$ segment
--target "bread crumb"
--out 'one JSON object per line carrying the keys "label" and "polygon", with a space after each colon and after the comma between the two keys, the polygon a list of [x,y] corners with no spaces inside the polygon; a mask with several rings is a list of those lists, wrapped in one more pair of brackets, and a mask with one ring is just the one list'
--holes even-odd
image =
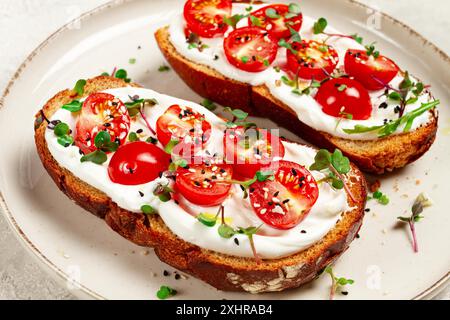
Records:
{"label": "bread crumb", "polygon": [[384,234],[388,234],[386,233],[388,232],[386,228],[382,230],[383,235]]}
{"label": "bread crumb", "polygon": [[145,256],[149,255],[149,251],[147,250],[143,251],[140,253]]}
{"label": "bread crumb", "polygon": [[381,186],[381,183],[378,179],[376,180],[372,183],[369,186],[369,190],[373,193],[379,190]]}
{"label": "bread crumb", "polygon": [[401,195],[401,197],[405,199],[409,197],[408,194],[405,194]]}
{"label": "bread crumb", "polygon": [[421,180],[416,180],[415,184],[418,185],[422,184],[421,183]]}
{"label": "bread crumb", "polygon": [[275,86],[278,87],[280,87],[282,83],[281,84],[281,80],[276,80],[275,82]]}

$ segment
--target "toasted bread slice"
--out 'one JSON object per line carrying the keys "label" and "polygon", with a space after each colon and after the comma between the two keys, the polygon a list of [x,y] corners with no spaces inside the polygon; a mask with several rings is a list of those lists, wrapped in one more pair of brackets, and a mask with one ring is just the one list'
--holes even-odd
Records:
{"label": "toasted bread slice", "polygon": [[[282,259],[266,260],[259,264],[253,259],[230,256],[203,249],[180,239],[170,231],[159,216],[135,213],[122,209],[105,194],[76,177],[69,171],[59,165],[49,151],[45,137],[47,123],[44,119],[50,117],[63,105],[78,97],[69,89],[54,95],[36,115],[35,128],[35,141],[40,158],[45,168],[61,191],[80,206],[106,221],[111,228],[127,239],[139,245],[153,248],[160,259],[164,262],[180,270],[203,280],[220,290],[245,291],[256,293],[281,290],[296,287],[315,278],[324,267],[331,263],[345,251],[356,235],[362,223],[366,198],[366,186],[364,176],[353,164],[351,171],[346,177],[356,201],[349,200],[350,211],[343,213],[342,217],[336,225],[323,239],[306,250]],[[84,95],[108,89],[130,86],[122,80],[101,76],[87,81]]]}
{"label": "toasted bread slice", "polygon": [[158,30],[155,35],[158,44],[163,54],[172,67],[186,83],[196,92],[204,97],[226,106],[233,106],[250,112],[254,115],[269,118],[283,127],[287,128],[306,140],[322,148],[326,148],[330,150],[339,149],[365,172],[381,174],[403,167],[419,158],[429,150],[436,137],[438,122],[438,116],[435,110],[430,111],[434,120],[412,132],[396,135],[380,139],[368,141],[345,139],[333,136],[327,133],[318,131],[301,122],[296,113],[288,106],[271,95],[269,90],[265,85],[254,87],[248,84],[229,79],[210,67],[198,64],[187,59],[179,53],[170,41],[169,31],[166,27]]}

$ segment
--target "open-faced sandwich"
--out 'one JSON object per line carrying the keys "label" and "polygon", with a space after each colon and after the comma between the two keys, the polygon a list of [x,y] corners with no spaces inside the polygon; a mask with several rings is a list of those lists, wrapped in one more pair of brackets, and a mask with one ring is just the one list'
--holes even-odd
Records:
{"label": "open-faced sandwich", "polygon": [[79,80],[73,89],[59,92],[36,114],[35,139],[38,152],[44,166],[59,188],[80,206],[104,219],[112,229],[138,245],[152,247],[161,260],[222,290],[248,291],[254,293],[282,290],[298,286],[315,278],[320,271],[343,253],[357,234],[362,222],[366,197],[365,179],[358,169],[338,150],[331,152],[283,140],[273,133],[247,122],[244,111],[229,109],[231,120],[224,120],[197,104],[160,94],[116,78],[101,76],[87,81]]}
{"label": "open-faced sandwich", "polygon": [[184,7],[184,11],[167,26],[157,31],[156,38],[162,52],[173,68],[194,91],[207,98],[227,106],[233,106],[273,120],[316,145],[330,150],[339,149],[365,171],[379,174],[403,167],[423,155],[435,140],[438,116],[435,108],[439,103],[434,98],[426,85],[398,66],[395,62],[378,51],[373,44],[363,45],[363,39],[357,35],[342,33],[328,26],[326,18],[315,19],[303,14],[298,4],[253,4],[223,0],[188,0]]}

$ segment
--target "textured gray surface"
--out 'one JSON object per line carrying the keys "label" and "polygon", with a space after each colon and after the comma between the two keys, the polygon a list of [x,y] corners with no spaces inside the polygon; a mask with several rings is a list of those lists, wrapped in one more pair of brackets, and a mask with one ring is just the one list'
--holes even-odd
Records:
{"label": "textured gray surface", "polygon": [[[0,56],[0,93],[2,91],[17,68],[29,53],[51,33],[59,27],[82,13],[108,1],[106,0],[0,0]],[[40,268],[32,257],[25,251],[11,231],[4,217],[0,214],[0,299],[70,299],[74,298],[64,287],[57,283]],[[433,0],[425,2],[418,0],[361,0],[395,17],[409,25],[437,44],[446,52],[450,54],[450,41],[448,35],[450,28],[450,22],[448,15],[450,4],[447,0]],[[442,299],[450,299],[450,289],[448,289],[437,298]]]}

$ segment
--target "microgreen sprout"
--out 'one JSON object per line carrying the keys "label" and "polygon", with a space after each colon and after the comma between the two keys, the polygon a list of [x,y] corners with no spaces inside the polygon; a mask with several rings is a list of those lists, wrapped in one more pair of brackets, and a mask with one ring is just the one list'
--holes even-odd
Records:
{"label": "microgreen sprout", "polygon": [[432,204],[431,200],[425,195],[422,192],[416,199],[411,209],[412,214],[408,217],[398,217],[397,219],[403,222],[408,223],[412,235],[413,243],[413,249],[416,254],[418,251],[418,244],[416,232],[415,227],[415,223],[419,222],[420,220],[424,218],[421,214],[422,214],[424,208],[431,206]]}

